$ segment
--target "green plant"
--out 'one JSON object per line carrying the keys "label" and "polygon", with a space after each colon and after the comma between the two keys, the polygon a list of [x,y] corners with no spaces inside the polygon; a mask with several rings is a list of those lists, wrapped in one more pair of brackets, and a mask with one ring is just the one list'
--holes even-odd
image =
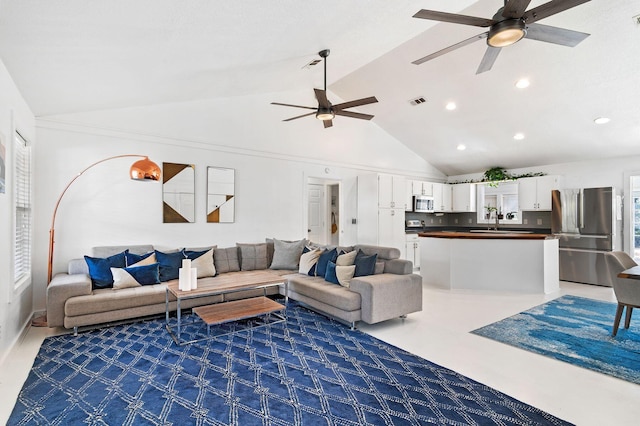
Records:
{"label": "green plant", "polygon": [[510,175],[508,174],[506,170],[501,167],[494,167],[489,169],[484,172],[484,177],[483,181],[488,181],[490,186],[496,187],[498,186],[498,182],[510,179],[512,179]]}

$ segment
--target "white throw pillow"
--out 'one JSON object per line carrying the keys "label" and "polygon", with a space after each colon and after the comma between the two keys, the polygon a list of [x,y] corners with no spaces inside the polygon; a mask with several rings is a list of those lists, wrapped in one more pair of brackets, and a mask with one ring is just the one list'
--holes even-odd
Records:
{"label": "white throw pillow", "polygon": [[113,285],[113,289],[121,289],[133,287],[139,287],[141,286],[135,278],[128,272],[123,268],[110,268],[113,276],[114,281]]}
{"label": "white throw pillow", "polygon": [[214,260],[213,255],[214,248],[210,248],[207,252],[196,258],[191,260],[191,267],[197,269],[197,278],[207,277],[211,277],[215,276],[216,272],[214,264]]}
{"label": "white throw pillow", "polygon": [[347,288],[350,286],[350,282],[354,275],[355,271],[355,265],[351,265],[349,266],[336,266],[336,274],[338,281],[340,285]]}
{"label": "white throw pillow", "polygon": [[310,270],[316,265],[321,253],[324,251],[320,249],[312,249],[311,251],[304,253],[300,256],[299,267],[299,273],[308,275]]}
{"label": "white throw pillow", "polygon": [[336,262],[336,266],[349,266],[354,265],[355,259],[357,254],[357,250],[353,250],[353,251],[339,255],[337,258]]}

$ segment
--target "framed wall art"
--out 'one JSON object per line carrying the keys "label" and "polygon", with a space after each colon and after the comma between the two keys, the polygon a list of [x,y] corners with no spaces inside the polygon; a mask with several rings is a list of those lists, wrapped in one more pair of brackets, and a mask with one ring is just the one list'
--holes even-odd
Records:
{"label": "framed wall art", "polygon": [[234,222],[235,212],[235,170],[227,168],[207,167],[207,222],[212,223],[230,223]]}
{"label": "framed wall art", "polygon": [[191,223],[195,222],[195,165],[191,164],[163,163],[163,169],[162,173],[163,181],[163,223]]}

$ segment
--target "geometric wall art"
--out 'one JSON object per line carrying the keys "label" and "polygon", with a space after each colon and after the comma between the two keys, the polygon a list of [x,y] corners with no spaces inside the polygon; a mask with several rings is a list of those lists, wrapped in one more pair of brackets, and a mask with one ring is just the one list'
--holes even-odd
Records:
{"label": "geometric wall art", "polygon": [[207,222],[212,223],[230,223],[234,222],[235,210],[235,170],[226,168],[207,167]]}
{"label": "geometric wall art", "polygon": [[191,223],[195,222],[195,166],[191,164],[163,163],[163,223]]}

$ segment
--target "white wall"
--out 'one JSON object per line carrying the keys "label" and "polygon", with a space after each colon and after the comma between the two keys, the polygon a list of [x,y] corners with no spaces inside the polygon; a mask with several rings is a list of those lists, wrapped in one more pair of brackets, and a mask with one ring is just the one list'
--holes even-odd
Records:
{"label": "white wall", "polygon": [[[309,176],[341,181],[343,214],[341,218],[341,244],[356,243],[356,230],[350,219],[356,215],[356,175],[374,171],[405,174],[430,179],[444,180],[442,174],[371,122],[339,117],[334,120],[334,127],[326,129],[313,116],[285,123],[280,120],[305,111],[268,105],[271,100],[298,102],[299,93],[205,101],[75,114],[38,119],[38,143],[35,151],[36,171],[36,200],[34,268],[36,309],[44,309],[49,226],[55,202],[65,185],[79,172],[93,162],[118,154],[145,154],[159,164],[166,162],[196,164],[196,222],[191,224],[163,224],[161,184],[149,182],[134,182],[128,179],[128,168],[135,159],[118,159],[99,164],[80,177],[67,192],[59,207],[56,223],[54,273],[64,271],[68,260],[89,254],[91,247],[101,245],[150,243],[160,249],[217,244],[223,248],[239,242],[260,242],[266,237],[293,239],[306,236],[305,218],[307,213],[306,183]],[[208,224],[205,212],[206,166],[236,168],[236,216],[233,224]]]}
{"label": "white wall", "polygon": [[28,282],[17,290],[14,289],[13,269],[14,217],[12,198],[12,183],[13,163],[11,159],[13,148],[13,136],[16,129],[32,143],[35,139],[35,123],[33,114],[15,85],[3,63],[0,60],[0,137],[5,145],[6,153],[6,193],[0,195],[0,364],[30,320],[32,312],[32,299],[31,282]]}

